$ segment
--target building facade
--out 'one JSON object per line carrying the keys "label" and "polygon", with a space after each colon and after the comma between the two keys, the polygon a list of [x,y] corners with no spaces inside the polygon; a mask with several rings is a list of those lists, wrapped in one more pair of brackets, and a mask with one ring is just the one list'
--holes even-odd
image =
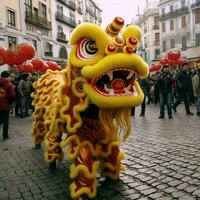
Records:
{"label": "building facade", "polygon": [[147,4],[143,14],[142,15],[138,14],[138,18],[136,22],[137,25],[142,29],[143,33],[142,40],[139,49],[138,48],[139,53],[145,60],[149,65],[152,65],[159,60],[160,56],[160,39],[159,20],[159,10],[157,6],[158,5],[158,1],[150,1],[152,2],[147,2]]}
{"label": "building facade", "polygon": [[66,65],[68,59],[70,48],[71,48],[69,42],[70,35],[73,30],[77,25],[87,21],[100,25],[101,21],[101,10],[96,4],[93,0],[1,0],[0,13],[0,45],[8,48],[13,45],[25,42],[30,43],[34,45],[36,50],[36,57],[42,58],[44,60],[52,60],[63,66]]}
{"label": "building facade", "polygon": [[191,65],[195,65],[195,62],[200,59],[200,0],[160,0],[159,5],[159,18],[161,30],[161,50],[163,57],[169,49],[176,48],[180,50],[182,57],[187,58]]}

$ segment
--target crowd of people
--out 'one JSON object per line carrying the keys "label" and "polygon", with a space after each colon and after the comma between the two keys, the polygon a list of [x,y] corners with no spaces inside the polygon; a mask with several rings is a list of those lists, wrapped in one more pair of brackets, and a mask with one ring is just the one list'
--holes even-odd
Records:
{"label": "crowd of people", "polygon": [[38,78],[38,74],[36,73],[23,73],[22,75],[18,76],[14,74],[12,74],[8,71],[4,71],[1,73],[0,84],[0,125],[3,124],[3,139],[8,139],[9,114],[11,113],[15,114],[16,117],[20,117],[23,118],[28,116],[30,115],[29,111],[34,109],[31,104],[32,101],[31,94],[33,91],[33,84]]}
{"label": "crowd of people", "polygon": [[[196,114],[200,117],[200,68],[194,69],[196,68],[189,68],[189,65],[186,63],[176,68],[171,68],[167,65],[163,65],[160,71],[150,75],[147,79],[138,80],[145,96],[144,100],[141,106],[141,112],[140,116],[145,116],[145,111],[146,99],[147,97],[147,104],[153,103],[155,104],[160,103],[160,112],[159,119],[163,119],[165,116],[165,104],[167,107],[167,112],[169,119],[173,119],[172,110],[177,113],[177,108],[182,101],[184,102],[186,113],[188,115],[193,115],[190,109],[190,105],[195,104],[196,108]],[[132,116],[136,112],[134,107],[132,110]]]}
{"label": "crowd of people", "polygon": [[[144,95],[144,99],[141,105],[141,110],[140,117],[146,116],[145,115],[146,104],[154,103],[155,104],[159,103],[160,107],[160,112],[159,119],[163,119],[165,116],[165,105],[167,106],[167,110],[168,118],[171,119],[173,118],[172,111],[177,112],[177,108],[182,101],[184,102],[186,113],[188,115],[193,115],[190,109],[190,104],[195,104],[197,109],[196,114],[200,117],[200,68],[196,69],[190,69],[187,63],[181,66],[177,69],[171,68],[167,65],[163,65],[161,71],[156,72],[155,74],[151,74],[145,79],[138,78],[138,81],[143,91]],[[29,116],[31,109],[34,110],[34,109],[31,105],[32,100],[31,95],[34,89],[33,84],[40,76],[36,73],[24,73],[20,76],[16,76],[15,74],[12,74],[8,71],[4,71],[1,73],[0,84],[0,125],[3,124],[3,139],[7,139],[8,137],[9,114],[12,113],[17,117],[23,118]],[[135,115],[135,107],[132,110],[132,115]]]}

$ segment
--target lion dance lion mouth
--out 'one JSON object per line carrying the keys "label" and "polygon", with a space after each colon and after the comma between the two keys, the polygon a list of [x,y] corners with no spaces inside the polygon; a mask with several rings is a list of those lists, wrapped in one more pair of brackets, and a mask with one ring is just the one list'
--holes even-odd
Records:
{"label": "lion dance lion mouth", "polygon": [[96,25],[87,23],[78,26],[73,32],[70,40],[72,47],[67,68],[61,71],[54,71],[48,70],[34,85],[35,91],[32,95],[34,98],[33,104],[35,108],[33,115],[35,119],[32,133],[35,144],[40,144],[43,142],[45,146],[45,160],[51,164],[63,159],[64,154],[62,149],[67,147],[67,156],[74,162],[70,167],[70,178],[74,180],[70,186],[72,199],[76,199],[82,197],[94,198],[96,195],[96,172],[100,170],[102,176],[118,179],[120,171],[125,169],[120,161],[124,158],[124,154],[119,148],[120,140],[127,138],[131,131],[131,120],[130,113],[131,107],[137,106],[142,103],[144,96],[137,81],[137,77],[146,77],[148,73],[148,66],[136,52],[141,38],[141,31],[139,27],[133,25],[129,26],[121,33],[124,22],[122,18],[116,17],[111,24],[108,25],[105,31]]}

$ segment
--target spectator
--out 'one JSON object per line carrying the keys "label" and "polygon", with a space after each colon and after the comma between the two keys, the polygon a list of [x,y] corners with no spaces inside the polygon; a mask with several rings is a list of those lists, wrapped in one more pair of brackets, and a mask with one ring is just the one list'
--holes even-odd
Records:
{"label": "spectator", "polygon": [[[147,78],[141,79],[142,78],[138,78],[138,81],[142,90],[144,94],[144,98],[142,103],[141,106],[141,112],[140,116],[142,117],[145,116],[146,99],[147,93],[147,92],[149,85]],[[135,107],[133,107],[131,111],[131,113],[134,117],[135,113]]]}
{"label": "spectator", "polygon": [[167,110],[169,119],[173,118],[172,115],[171,101],[172,99],[171,94],[172,96],[172,85],[174,81],[173,77],[172,76],[169,71],[169,66],[167,65],[163,65],[160,76],[159,77],[157,80],[157,84],[159,92],[160,110],[160,114],[159,119],[163,119],[164,117],[164,110],[165,102],[167,106]]}
{"label": "spectator", "polygon": [[30,100],[29,82],[28,82],[30,78],[29,79],[30,75],[27,73],[26,73],[22,74],[22,75],[18,85],[18,89],[20,104],[20,117],[22,118],[28,116],[28,112],[30,104],[29,98]]}
{"label": "spectator", "polygon": [[200,70],[199,68],[194,76],[193,75],[192,81],[193,87],[194,97],[196,98],[197,110],[197,115],[199,115],[200,117]]}
{"label": "spectator", "polygon": [[10,81],[9,76],[10,78],[10,74],[8,71],[4,71],[1,73],[0,84],[0,125],[3,124],[3,139],[8,139],[8,135],[9,121],[9,113],[11,109],[11,105],[13,102],[15,98],[14,87],[12,83]]}
{"label": "spectator", "polygon": [[191,78],[189,74],[187,72],[189,68],[189,66],[186,62],[176,74],[176,81],[177,95],[177,99],[173,105],[172,108],[174,111],[175,112],[177,112],[176,108],[182,101],[183,99],[185,106],[186,114],[189,115],[193,115],[193,114],[190,110],[189,106],[188,93],[190,92],[190,88],[192,84],[191,82]]}

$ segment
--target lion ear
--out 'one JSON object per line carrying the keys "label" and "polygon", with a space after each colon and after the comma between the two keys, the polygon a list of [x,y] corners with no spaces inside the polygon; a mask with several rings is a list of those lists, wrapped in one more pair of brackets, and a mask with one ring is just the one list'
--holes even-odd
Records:
{"label": "lion ear", "polygon": [[[99,39],[99,35],[101,39],[102,37],[103,39],[103,40],[107,40],[107,36],[104,30],[100,27],[94,24],[89,23],[85,23],[80,25],[76,28],[75,28],[71,35],[70,41],[71,45],[75,45],[81,38],[90,38],[94,40],[94,41],[98,41]],[[102,41],[102,39],[100,40]]]}
{"label": "lion ear", "polygon": [[140,42],[142,35],[142,30],[136,25],[131,25],[127,27],[123,33],[123,37],[125,40],[130,37],[136,37],[138,41],[139,42]]}

